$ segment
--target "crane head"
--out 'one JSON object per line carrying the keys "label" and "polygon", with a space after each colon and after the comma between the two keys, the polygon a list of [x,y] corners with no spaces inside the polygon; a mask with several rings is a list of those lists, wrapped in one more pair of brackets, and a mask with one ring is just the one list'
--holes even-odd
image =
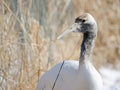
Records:
{"label": "crane head", "polygon": [[72,25],[60,35],[56,38],[59,39],[66,35],[67,34],[71,32],[77,32],[81,33],[92,32],[96,33],[97,31],[97,25],[95,20],[92,15],[89,14],[89,13],[86,13],[82,14],[78,17],[76,18],[74,24]]}

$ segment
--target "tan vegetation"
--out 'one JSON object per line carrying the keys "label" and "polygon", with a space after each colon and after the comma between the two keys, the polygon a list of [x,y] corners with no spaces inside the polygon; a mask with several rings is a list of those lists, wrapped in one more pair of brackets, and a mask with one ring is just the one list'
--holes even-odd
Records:
{"label": "tan vegetation", "polygon": [[[79,51],[81,40],[81,34],[72,33],[61,40],[56,40],[56,37],[69,26],[74,22],[75,17],[80,15],[82,13],[86,12],[90,13],[94,16],[98,23],[98,29],[99,27],[98,35],[95,46],[93,54],[93,62],[97,69],[98,67],[110,65],[118,70],[120,67],[120,0],[63,0],[0,0],[0,90],[34,90],[38,81],[38,80],[41,75],[55,64],[63,60],[68,59],[74,59],[79,60]],[[16,4],[17,8],[15,6]]]}

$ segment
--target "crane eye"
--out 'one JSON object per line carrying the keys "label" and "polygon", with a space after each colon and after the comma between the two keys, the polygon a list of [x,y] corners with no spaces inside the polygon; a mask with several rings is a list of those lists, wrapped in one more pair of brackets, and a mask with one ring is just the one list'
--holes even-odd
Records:
{"label": "crane eye", "polygon": [[84,19],[82,20],[83,24],[86,20]]}

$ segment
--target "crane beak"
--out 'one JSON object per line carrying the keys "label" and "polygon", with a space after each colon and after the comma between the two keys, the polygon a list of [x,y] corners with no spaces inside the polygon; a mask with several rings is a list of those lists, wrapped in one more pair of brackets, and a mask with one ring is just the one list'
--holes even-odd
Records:
{"label": "crane beak", "polygon": [[60,39],[71,32],[79,32],[80,25],[77,23],[75,23],[70,27],[57,37],[57,39]]}

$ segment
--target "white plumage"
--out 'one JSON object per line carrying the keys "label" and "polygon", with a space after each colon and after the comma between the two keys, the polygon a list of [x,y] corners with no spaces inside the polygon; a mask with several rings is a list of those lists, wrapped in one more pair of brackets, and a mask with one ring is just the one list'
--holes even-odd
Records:
{"label": "white plumage", "polygon": [[[94,19],[90,14],[86,13],[81,15],[75,20],[75,24],[73,24],[71,28],[66,31],[61,35],[58,38],[64,37],[62,36],[66,34],[69,32],[82,32],[84,35],[83,41],[81,47],[81,54],[80,59],[79,61],[71,60],[65,60],[64,63],[64,65],[62,62],[56,65],[42,76],[38,83],[37,88],[36,90],[102,90],[102,80],[100,74],[99,74],[91,63],[90,60],[92,58],[90,58],[92,50],[93,44],[94,46],[94,42],[97,32],[97,25]],[[54,89],[52,89],[54,84],[55,83],[55,85]],[[56,83],[55,82],[55,81],[57,77],[58,76]],[[58,75],[59,71],[60,71],[59,77]],[[61,70],[59,69],[61,68]]]}

